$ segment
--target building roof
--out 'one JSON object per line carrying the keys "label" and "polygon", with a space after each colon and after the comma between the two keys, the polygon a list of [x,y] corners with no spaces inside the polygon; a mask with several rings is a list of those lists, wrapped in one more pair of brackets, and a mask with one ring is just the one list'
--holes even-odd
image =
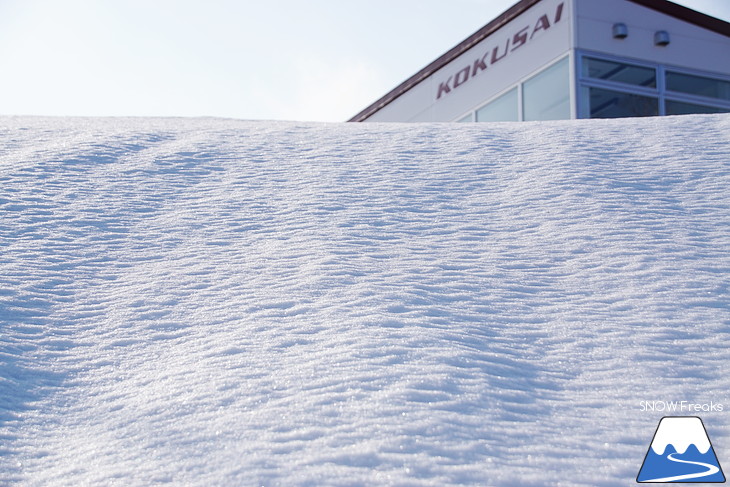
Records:
{"label": "building roof", "polygon": [[[486,38],[542,0],[521,0],[483,27],[409,78],[382,97],[347,121],[350,122],[362,122],[408,91],[419,83]],[[730,37],[730,23],[677,4],[667,0],[627,0],[629,1],[717,33]]]}

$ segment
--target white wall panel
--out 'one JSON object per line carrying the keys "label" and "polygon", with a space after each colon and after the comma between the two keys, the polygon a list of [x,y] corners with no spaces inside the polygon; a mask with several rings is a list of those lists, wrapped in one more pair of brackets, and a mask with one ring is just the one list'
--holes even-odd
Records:
{"label": "white wall panel", "polygon": [[[649,61],[658,64],[665,64],[713,72],[730,73],[730,38],[626,0],[575,0],[577,19],[577,44],[580,49],[595,51],[622,57]],[[628,26],[629,36],[624,39],[612,39],[612,24],[622,22]],[[667,47],[654,46],[654,33],[659,30],[665,30],[670,33],[671,41]]]}

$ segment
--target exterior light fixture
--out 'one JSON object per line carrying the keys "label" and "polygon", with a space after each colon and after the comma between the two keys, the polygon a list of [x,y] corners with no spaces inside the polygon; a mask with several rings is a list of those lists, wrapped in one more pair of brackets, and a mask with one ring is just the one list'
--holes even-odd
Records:
{"label": "exterior light fixture", "polygon": [[628,29],[625,23],[615,23],[612,27],[613,38],[618,39],[625,39],[628,35]]}
{"label": "exterior light fixture", "polygon": [[654,37],[654,42],[656,46],[665,46],[669,45],[670,41],[670,37],[668,32],[663,30],[655,32]]}

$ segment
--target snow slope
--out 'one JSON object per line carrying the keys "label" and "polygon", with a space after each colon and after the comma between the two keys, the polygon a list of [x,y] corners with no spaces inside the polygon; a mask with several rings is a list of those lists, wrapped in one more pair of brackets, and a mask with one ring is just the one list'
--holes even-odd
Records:
{"label": "snow slope", "polygon": [[627,485],[633,483],[663,411],[642,411],[640,401],[683,400],[724,405],[724,411],[682,412],[702,416],[721,464],[730,465],[730,347],[730,117],[721,115],[621,120],[507,124],[316,124],[205,119],[82,119],[0,118],[0,484],[28,486],[84,485],[289,486],[360,485]]}

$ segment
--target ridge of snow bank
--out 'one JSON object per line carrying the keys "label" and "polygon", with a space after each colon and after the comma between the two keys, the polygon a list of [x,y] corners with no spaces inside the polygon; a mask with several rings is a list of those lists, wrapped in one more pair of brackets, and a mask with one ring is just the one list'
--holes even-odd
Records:
{"label": "ridge of snow bank", "polygon": [[[633,482],[661,413],[640,412],[639,401],[671,399],[728,403],[730,206],[730,117],[689,116],[648,119],[509,124],[314,124],[203,119],[0,119],[0,477],[18,485],[383,485],[612,485]],[[730,434],[721,413],[703,413],[715,445]]]}

